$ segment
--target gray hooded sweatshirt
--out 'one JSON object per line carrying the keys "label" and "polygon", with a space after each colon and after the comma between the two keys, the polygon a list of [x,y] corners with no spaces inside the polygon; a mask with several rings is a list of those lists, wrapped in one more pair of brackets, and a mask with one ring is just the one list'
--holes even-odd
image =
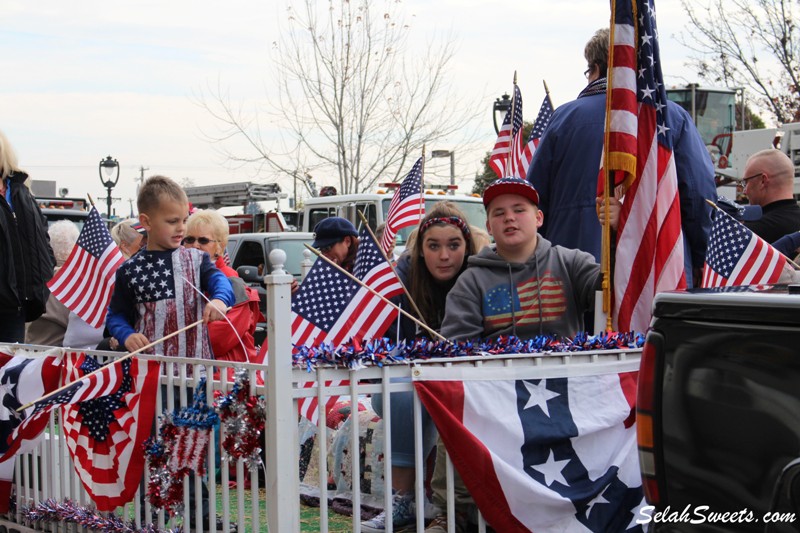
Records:
{"label": "gray hooded sweatshirt", "polygon": [[478,254],[468,259],[468,268],[459,278],[447,297],[445,315],[441,330],[443,336],[451,340],[465,340],[492,339],[502,335],[514,335],[523,339],[529,339],[541,334],[554,334],[571,337],[583,329],[583,313],[593,308],[596,290],[601,289],[602,277],[599,266],[591,254],[578,250],[555,246],[539,235],[534,255],[524,263],[510,263],[497,254],[494,246],[485,248]]}

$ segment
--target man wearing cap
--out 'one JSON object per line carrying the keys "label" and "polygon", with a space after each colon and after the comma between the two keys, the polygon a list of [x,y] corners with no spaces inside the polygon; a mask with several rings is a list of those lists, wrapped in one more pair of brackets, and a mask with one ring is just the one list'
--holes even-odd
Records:
{"label": "man wearing cap", "polygon": [[352,222],[340,217],[329,217],[319,222],[314,229],[315,239],[311,246],[317,249],[326,257],[349,272],[353,270],[358,244],[358,233]]}
{"label": "man wearing cap", "polygon": [[763,213],[761,217],[755,220],[745,220],[744,224],[756,234],[768,242],[772,243],[787,235],[800,230],[800,208],[794,198],[794,165],[787,155],[778,149],[766,149],[753,154],[746,163],[742,183],[746,194],[751,205],[760,206]]}
{"label": "man wearing cap", "polygon": [[464,272],[448,295],[441,334],[451,340],[488,339],[503,335],[514,335],[524,339],[544,334],[572,336],[583,329],[583,313],[594,306],[595,291],[601,288],[601,269],[590,253],[553,245],[537,233],[545,218],[538,207],[539,199],[537,191],[526,179],[504,178],[495,181],[484,192],[483,201],[487,214],[487,229],[496,242],[468,259],[469,268]]}

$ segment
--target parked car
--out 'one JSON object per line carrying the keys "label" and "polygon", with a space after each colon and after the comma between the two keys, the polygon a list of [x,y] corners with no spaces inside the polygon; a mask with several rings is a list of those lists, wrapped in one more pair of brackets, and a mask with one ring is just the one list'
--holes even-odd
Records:
{"label": "parked car", "polygon": [[[304,244],[311,244],[313,240],[313,233],[293,232],[282,232],[278,233],[243,233],[230,235],[227,247],[228,253],[231,259],[231,265],[245,282],[259,292],[261,303],[261,312],[267,317],[266,300],[266,290],[263,283],[263,275],[269,272],[269,253],[275,249],[280,249],[286,252],[287,259],[283,268],[300,282],[302,276],[301,265],[305,248]],[[257,344],[261,344],[266,334],[266,324],[259,324],[255,335]],[[316,258],[312,254],[312,261]]]}

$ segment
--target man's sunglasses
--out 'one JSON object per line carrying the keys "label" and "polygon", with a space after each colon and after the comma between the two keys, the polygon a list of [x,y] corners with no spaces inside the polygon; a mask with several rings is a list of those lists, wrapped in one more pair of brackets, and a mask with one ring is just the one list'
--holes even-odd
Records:
{"label": "man's sunglasses", "polygon": [[196,240],[200,245],[207,245],[211,242],[219,242],[215,240],[204,237],[200,237],[196,238],[190,236],[183,239],[182,244],[194,244]]}

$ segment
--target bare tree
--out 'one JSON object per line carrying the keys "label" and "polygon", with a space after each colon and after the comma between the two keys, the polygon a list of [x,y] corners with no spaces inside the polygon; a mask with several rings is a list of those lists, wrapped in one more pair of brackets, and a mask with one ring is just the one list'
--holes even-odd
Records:
{"label": "bare tree", "polygon": [[271,113],[283,134],[283,143],[262,135],[258,117],[245,112],[217,87],[203,104],[226,128],[214,140],[222,142],[236,137],[243,138],[253,151],[251,155],[225,153],[230,160],[241,163],[261,163],[280,173],[296,176],[312,170],[316,176],[327,173],[337,175],[340,193],[360,192],[369,188],[379,179],[396,180],[409,170],[426,144],[430,146],[451,136],[464,133],[464,124],[477,115],[476,109],[450,94],[448,68],[454,53],[453,40],[448,38],[425,44],[410,39],[412,28],[404,19],[399,1],[296,0],[299,5],[288,7],[288,26],[283,28],[272,49],[279,94]]}
{"label": "bare tree", "polygon": [[681,42],[696,53],[689,64],[695,66],[701,79],[731,87],[743,87],[758,96],[758,105],[769,111],[778,122],[785,123],[800,119],[800,55],[800,35],[794,21],[793,10],[796,0],[711,0],[705,5],[689,0],[680,0],[690,19],[691,25],[680,37]]}

